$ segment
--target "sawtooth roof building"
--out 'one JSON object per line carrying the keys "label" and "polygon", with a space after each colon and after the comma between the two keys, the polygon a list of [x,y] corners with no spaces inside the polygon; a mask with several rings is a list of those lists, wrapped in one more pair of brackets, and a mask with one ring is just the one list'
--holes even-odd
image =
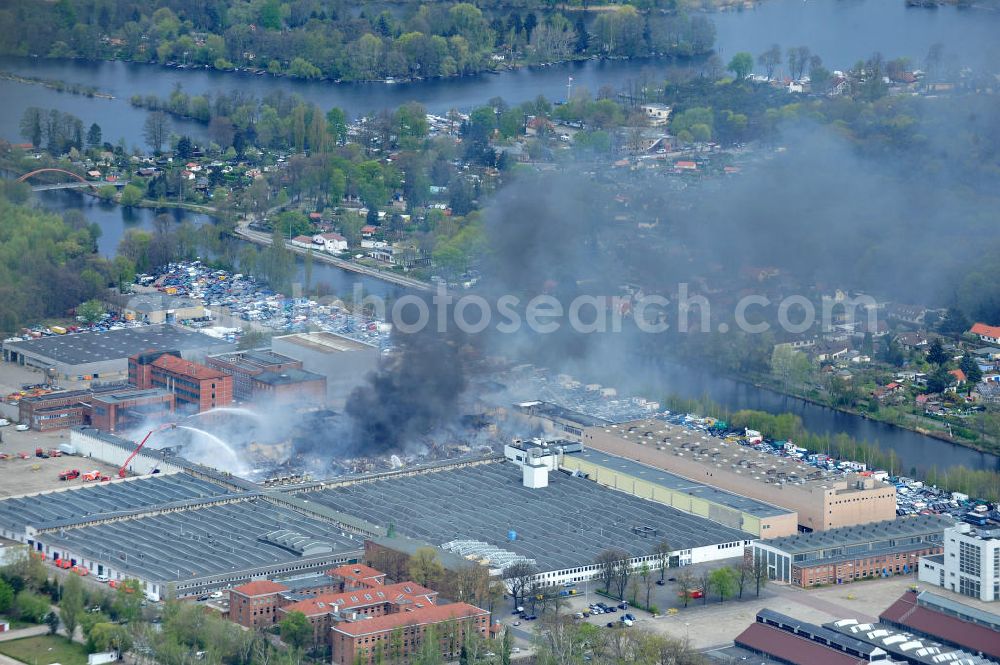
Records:
{"label": "sawtooth roof building", "polygon": [[518,464],[490,460],[464,466],[384,475],[375,481],[351,479],[320,484],[296,492],[294,496],[368,522],[370,534],[381,534],[390,523],[398,534],[425,541],[469,558],[485,561],[497,572],[520,559],[533,562],[541,572],[537,581],[548,586],[592,579],[598,571],[594,561],[605,549],[620,548],[630,553],[634,565],[657,565],[651,553],[655,544],[666,539],[681,565],[741,556],[754,535],[680,510],[610,489],[563,471],[553,471],[545,487],[528,487]]}

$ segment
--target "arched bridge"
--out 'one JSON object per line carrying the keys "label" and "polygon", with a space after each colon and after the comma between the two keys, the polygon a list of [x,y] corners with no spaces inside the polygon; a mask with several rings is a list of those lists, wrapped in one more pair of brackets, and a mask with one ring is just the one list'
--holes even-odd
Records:
{"label": "arched bridge", "polygon": [[25,182],[29,179],[37,175],[45,173],[57,173],[69,176],[75,180],[75,182],[69,182],[37,185],[32,188],[34,191],[38,191],[58,189],[90,188],[96,190],[99,184],[118,186],[124,186],[128,181],[116,181],[112,182],[100,181],[89,181],[79,174],[63,169],[48,167],[29,172],[19,177],[16,182]]}

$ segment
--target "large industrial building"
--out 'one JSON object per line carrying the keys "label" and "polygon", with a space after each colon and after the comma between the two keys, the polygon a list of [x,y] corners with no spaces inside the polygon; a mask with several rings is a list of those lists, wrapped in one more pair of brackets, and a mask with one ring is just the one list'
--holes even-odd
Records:
{"label": "large industrial building", "polygon": [[294,491],[296,498],[349,515],[368,524],[366,531],[372,536],[383,536],[391,524],[399,535],[420,539],[467,557],[488,561],[496,573],[517,560],[533,562],[540,572],[537,579],[544,587],[591,580],[598,574],[597,555],[612,548],[628,551],[633,565],[658,566],[652,553],[655,545],[665,540],[681,565],[739,557],[756,536],[656,502],[612,490],[567,472],[540,470],[504,461],[489,460],[381,475],[379,479],[348,479],[318,484]]}
{"label": "large industrial building", "polygon": [[920,556],[938,553],[942,550],[942,542],[945,529],[954,525],[954,520],[936,515],[923,515],[897,520],[833,529],[822,532],[806,533],[764,541],[755,541],[747,555],[766,562],[769,579],[804,587],[845,583],[864,578],[916,573]]}
{"label": "large industrial building", "polygon": [[51,336],[28,340],[3,343],[3,357],[5,361],[50,372],[57,378],[66,380],[121,379],[127,376],[129,357],[151,349],[176,349],[184,359],[197,360],[210,353],[220,353],[235,349],[234,345],[201,333],[194,332],[172,325],[161,324],[142,327]]}
{"label": "large industrial building", "polygon": [[943,552],[924,557],[920,562],[919,581],[984,601],[1000,601],[1000,529],[976,528],[966,523],[959,523],[945,530]]}
{"label": "large industrial building", "polygon": [[363,540],[347,535],[328,521],[277,504],[261,493],[230,488],[188,472],[162,472],[156,476],[88,485],[71,485],[68,489],[0,500],[0,534],[26,544],[50,560],[61,559],[113,580],[138,579],[148,597],[158,599],[173,594],[181,598],[263,577],[321,571],[362,556]]}
{"label": "large industrial building", "polygon": [[710,436],[704,433],[655,419],[585,428],[582,439],[585,446],[653,466],[695,481],[797,512],[799,525],[805,530],[816,531],[894,519],[896,515],[896,494],[894,486],[859,474],[841,476]]}
{"label": "large industrial building", "polygon": [[346,337],[327,332],[314,332],[280,336],[272,338],[272,352],[301,361],[303,369],[326,377],[327,402],[338,407],[344,403],[352,390],[360,383],[364,381],[366,376],[377,368],[380,355],[378,348]]}
{"label": "large industrial building", "polygon": [[751,533],[757,538],[774,538],[797,534],[797,516],[795,512],[753,499],[724,491],[703,483],[696,482],[638,462],[596,451],[582,451],[577,453],[562,455],[561,467],[583,474],[592,481],[639,497],[668,505],[688,513],[698,515],[727,526]]}

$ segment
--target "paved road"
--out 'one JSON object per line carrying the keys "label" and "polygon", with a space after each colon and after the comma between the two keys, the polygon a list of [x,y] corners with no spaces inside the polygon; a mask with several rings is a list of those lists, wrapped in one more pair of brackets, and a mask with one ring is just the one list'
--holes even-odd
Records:
{"label": "paved road", "polygon": [[4,633],[0,633],[0,642],[13,640],[23,638],[38,636],[47,634],[49,631],[48,625],[38,625],[9,631]]}
{"label": "paved road", "polygon": [[[314,258],[348,271],[354,272],[409,288],[425,291],[434,291],[434,286],[425,282],[391,272],[365,266],[349,261],[337,258],[328,254],[313,252]],[[243,220],[237,226],[235,231],[236,235],[254,243],[268,245],[272,244],[272,238],[270,234],[249,229],[249,220]],[[285,243],[287,247],[292,251],[304,256],[309,253],[306,249]]]}

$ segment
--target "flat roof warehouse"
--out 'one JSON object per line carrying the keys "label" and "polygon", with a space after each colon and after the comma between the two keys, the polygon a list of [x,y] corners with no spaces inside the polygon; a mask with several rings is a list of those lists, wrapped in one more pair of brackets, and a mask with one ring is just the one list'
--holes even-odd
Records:
{"label": "flat roof warehouse", "polygon": [[45,337],[30,340],[7,342],[3,343],[3,356],[5,361],[47,369],[55,367],[61,375],[120,373],[127,371],[127,358],[151,349],[178,349],[185,357],[190,354],[219,353],[236,349],[234,345],[198,332],[192,332],[173,325],[160,324],[140,327],[106,331],[97,331]]}
{"label": "flat roof warehouse", "polygon": [[589,567],[600,553],[611,548],[622,548],[637,558],[650,555],[655,544],[665,539],[674,551],[716,548],[736,542],[740,548],[756,536],[667,506],[603,487],[588,480],[560,472],[552,472],[549,486],[535,489],[523,487],[520,467],[503,461],[462,468],[454,468],[380,480],[299,491],[296,496],[354,515],[374,524],[393,523],[400,534],[434,543],[462,540],[480,541],[535,561],[540,570],[550,572]]}

